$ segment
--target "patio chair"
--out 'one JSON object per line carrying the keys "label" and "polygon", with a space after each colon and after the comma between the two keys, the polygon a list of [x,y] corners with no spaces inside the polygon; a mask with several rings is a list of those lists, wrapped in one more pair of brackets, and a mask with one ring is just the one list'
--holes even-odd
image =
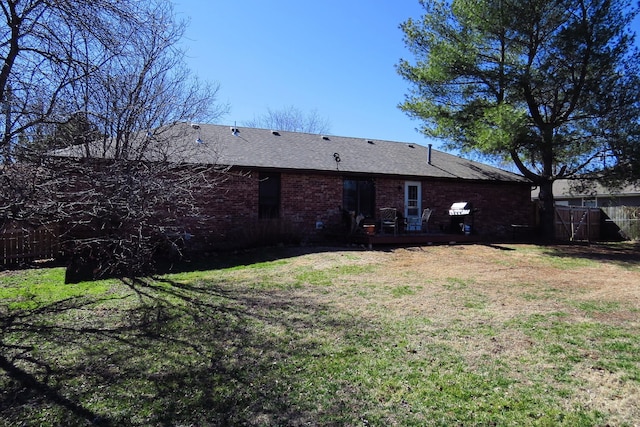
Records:
{"label": "patio chair", "polygon": [[422,228],[421,219],[420,217],[409,217],[405,219],[405,227],[407,232],[417,232],[421,231]]}
{"label": "patio chair", "polygon": [[427,208],[423,210],[421,219],[422,229],[422,230],[427,232],[429,231],[428,227],[428,223],[431,216],[433,212],[433,210],[429,208]]}
{"label": "patio chair", "polygon": [[397,233],[398,219],[397,212],[396,208],[380,208],[380,227],[381,233],[384,233],[385,228],[392,228],[395,236]]}

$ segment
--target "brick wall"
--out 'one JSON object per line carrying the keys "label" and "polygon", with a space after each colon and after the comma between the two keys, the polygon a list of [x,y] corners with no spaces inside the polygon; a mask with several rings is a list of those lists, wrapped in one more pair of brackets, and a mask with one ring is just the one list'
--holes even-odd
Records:
{"label": "brick wall", "polygon": [[[530,186],[526,184],[491,182],[470,182],[447,180],[422,180],[422,208],[431,208],[433,212],[429,223],[432,230],[447,231],[451,223],[451,219],[448,213],[451,204],[455,202],[470,202],[476,210],[474,217],[474,228],[475,232],[482,235],[498,237],[506,237],[511,231],[510,224],[532,224],[533,218],[532,204],[530,197]],[[404,210],[404,186],[405,180],[395,179],[380,179],[376,180],[376,203],[378,207],[389,206]]]}
{"label": "brick wall", "polygon": [[447,212],[453,202],[470,202],[477,211],[474,215],[474,228],[476,233],[487,236],[504,237],[510,233],[510,224],[532,224],[533,218],[533,213],[530,195],[530,186],[525,184],[490,182],[481,182],[439,181],[431,182],[423,182],[422,199],[423,207],[429,207],[434,209],[430,223],[438,228],[445,228],[452,222]]}
{"label": "brick wall", "polygon": [[185,230],[194,236],[192,244],[198,247],[214,247],[223,246],[231,241],[239,239],[243,229],[248,224],[258,220],[258,174],[254,172],[235,171],[228,174],[215,188],[197,195],[195,201],[198,211],[196,216],[184,219]]}
{"label": "brick wall", "polygon": [[213,193],[198,195],[197,202],[200,213],[196,218],[185,219],[185,227],[194,237],[194,246],[217,247],[230,247],[251,244],[251,240],[263,240],[274,234],[287,235],[289,240],[305,240],[318,237],[328,226],[341,227],[342,180],[340,176],[317,174],[303,174],[281,173],[281,199],[279,220],[262,220],[258,218],[258,203],[259,173],[255,171],[233,172]]}
{"label": "brick wall", "polygon": [[312,175],[288,174],[281,174],[281,217],[291,221],[298,226],[304,234],[316,234],[316,225],[319,221],[323,224],[334,224],[341,220],[342,189],[342,177],[318,174]]}
{"label": "brick wall", "polygon": [[[301,239],[316,238],[330,230],[341,230],[344,226],[342,222],[342,176],[318,173],[314,174],[281,173],[281,205],[280,218],[277,223],[258,219],[258,172],[236,172],[210,194],[204,194],[197,199],[203,214],[195,222],[192,218],[185,227],[196,236],[196,240],[210,246],[223,246],[230,243],[245,244],[258,233],[263,233],[270,230],[259,231],[260,227],[266,228],[281,227],[280,231],[298,235]],[[422,180],[422,207],[435,209],[430,221],[431,229],[446,231],[451,222],[448,211],[452,203],[459,201],[471,202],[477,211],[474,217],[475,233],[496,238],[508,235],[510,224],[531,224],[530,186],[515,183],[446,181],[442,180]],[[389,206],[404,210],[404,179],[376,177],[376,208]],[[318,229],[317,224],[321,224],[324,228]]]}

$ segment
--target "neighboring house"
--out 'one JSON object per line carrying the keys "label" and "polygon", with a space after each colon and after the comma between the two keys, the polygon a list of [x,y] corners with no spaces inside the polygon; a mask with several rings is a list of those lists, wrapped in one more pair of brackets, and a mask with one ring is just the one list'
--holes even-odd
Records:
{"label": "neighboring house", "polygon": [[[562,232],[573,239],[573,232],[568,230],[571,223],[584,224],[588,223],[600,224],[596,227],[591,226],[585,239],[598,240],[640,239],[640,184],[628,184],[618,188],[609,188],[593,180],[563,179],[554,182],[553,188],[557,217],[556,226],[560,228],[560,232],[556,229],[556,235]],[[532,188],[532,200],[538,200],[539,188]],[[585,220],[589,216],[593,217]]]}
{"label": "neighboring house", "polygon": [[[595,181],[562,179],[554,182],[553,187],[553,192],[556,205],[561,206],[600,207],[631,206],[640,206],[640,184],[632,184],[626,185],[620,188],[609,188]],[[532,200],[537,200],[539,190],[535,187],[532,191]]]}
{"label": "neighboring house", "polygon": [[[177,161],[195,164],[213,164],[230,166],[227,179],[211,194],[198,195],[197,200],[207,219],[204,225],[184,224],[185,232],[194,236],[193,240],[210,247],[233,245],[256,238],[261,233],[278,230],[312,240],[330,236],[346,235],[350,231],[348,221],[357,215],[366,219],[362,222],[376,223],[379,219],[379,208],[394,207],[408,223],[418,222],[424,208],[431,208],[433,212],[428,225],[432,232],[460,232],[459,227],[452,226],[449,210],[453,203],[465,201],[473,205],[473,233],[488,238],[509,237],[511,224],[532,224],[531,183],[521,176],[420,145],[363,138],[343,137],[217,125],[190,125],[183,122],[162,135],[163,153],[172,152],[183,157],[167,157]],[[57,151],[60,156],[83,157],[88,152],[83,148]],[[150,150],[145,160],[158,160],[164,158]]]}

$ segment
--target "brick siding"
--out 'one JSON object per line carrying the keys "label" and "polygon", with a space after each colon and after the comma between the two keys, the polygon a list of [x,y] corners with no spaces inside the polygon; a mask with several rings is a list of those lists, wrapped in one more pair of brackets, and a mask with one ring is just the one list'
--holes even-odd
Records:
{"label": "brick siding", "polygon": [[429,222],[439,228],[445,228],[452,222],[447,212],[453,202],[470,202],[477,211],[474,215],[474,228],[476,233],[490,237],[502,238],[510,234],[510,224],[524,224],[531,225],[533,221],[532,203],[530,197],[530,186],[516,183],[445,181],[434,182],[424,181],[423,186],[423,207],[429,207],[435,210]]}
{"label": "brick siding", "polygon": [[[235,172],[212,193],[199,196],[198,200],[202,213],[198,220],[191,219],[184,225],[201,245],[220,247],[251,244],[251,237],[255,238],[262,223],[264,228],[282,227],[288,233],[294,233],[301,239],[319,239],[330,230],[344,230],[342,211],[343,176],[319,173],[281,173],[281,201],[280,218],[277,223],[258,219],[258,198],[259,174],[255,171]],[[488,237],[502,238],[508,235],[511,224],[532,224],[532,207],[530,199],[530,186],[522,183],[482,182],[422,179],[422,208],[430,207],[434,212],[430,220],[431,229],[446,231],[451,222],[448,211],[452,203],[462,201],[471,202],[477,211],[474,216],[474,229],[476,233]],[[404,210],[404,179],[377,176],[375,180],[376,196],[376,208],[389,206]]]}

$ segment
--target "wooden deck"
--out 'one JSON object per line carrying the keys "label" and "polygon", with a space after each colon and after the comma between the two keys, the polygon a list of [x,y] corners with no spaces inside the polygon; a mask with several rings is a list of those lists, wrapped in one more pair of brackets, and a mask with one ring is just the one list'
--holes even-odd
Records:
{"label": "wooden deck", "polygon": [[379,233],[374,235],[360,234],[352,236],[351,241],[354,243],[367,245],[370,248],[380,245],[401,246],[441,244],[469,243],[482,241],[480,236],[476,235],[433,233],[399,233],[395,235],[392,233]]}

